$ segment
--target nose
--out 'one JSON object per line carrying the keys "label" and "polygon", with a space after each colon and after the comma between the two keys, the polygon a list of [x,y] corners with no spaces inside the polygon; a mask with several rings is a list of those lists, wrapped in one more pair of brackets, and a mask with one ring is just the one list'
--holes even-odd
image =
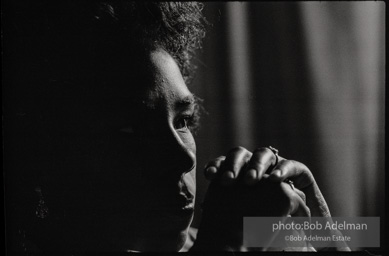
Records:
{"label": "nose", "polygon": [[155,135],[150,138],[149,150],[150,156],[149,160],[151,165],[160,171],[157,172],[165,177],[172,175],[179,177],[184,173],[190,172],[196,166],[196,147],[195,142],[191,134],[187,133],[181,133],[174,129],[175,128],[170,126],[160,130]]}

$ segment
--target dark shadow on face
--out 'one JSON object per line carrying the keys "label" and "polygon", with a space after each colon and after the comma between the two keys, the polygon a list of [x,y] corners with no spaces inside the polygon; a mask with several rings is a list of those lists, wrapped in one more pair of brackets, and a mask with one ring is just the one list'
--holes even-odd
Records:
{"label": "dark shadow on face", "polygon": [[[109,246],[118,250],[127,249],[152,251],[169,250],[179,250],[186,238],[186,233],[193,216],[193,208],[195,192],[195,174],[196,152],[195,143],[188,122],[195,112],[194,98],[187,88],[177,65],[171,56],[160,48],[146,53],[142,69],[137,68],[136,79],[126,79],[127,74],[134,73],[134,70],[120,69],[112,75],[111,84],[119,78],[119,82],[111,86],[116,89],[110,98],[101,97],[103,104],[96,103],[89,107],[93,109],[85,112],[98,115],[88,125],[95,122],[96,128],[94,132],[82,138],[74,137],[66,141],[78,140],[68,146],[81,147],[85,152],[76,155],[72,154],[76,149],[70,149],[70,155],[76,158],[68,162],[75,163],[68,167],[78,169],[69,188],[70,194],[65,205],[70,205],[69,214],[74,214],[75,225],[85,227],[85,231],[103,234],[102,241],[107,241]],[[86,209],[82,218],[79,209]],[[128,69],[134,68],[132,64]],[[76,165],[83,162],[81,166]]]}
{"label": "dark shadow on face", "polygon": [[[196,146],[191,132],[195,122],[197,108],[193,96],[186,87],[180,70],[187,72],[188,67],[183,64],[189,57],[188,53],[196,47],[181,41],[182,37],[168,27],[174,21],[178,30],[188,37],[188,41],[200,39],[201,32],[192,19],[176,23],[181,17],[171,16],[172,21],[166,21],[163,13],[176,13],[182,9],[168,10],[170,5],[164,5],[164,12],[155,4],[135,4],[124,1],[118,4],[117,13],[104,3],[98,5],[71,1],[43,1],[33,2],[20,0],[7,2],[9,25],[5,29],[8,49],[4,56],[7,63],[4,112],[6,156],[7,182],[7,222],[11,243],[25,244],[26,240],[37,246],[28,247],[43,251],[63,252],[80,251],[179,250],[185,240],[187,229],[192,219],[195,187]],[[49,213],[44,219],[37,217],[37,202],[44,201]],[[199,14],[194,13],[193,19],[198,19]],[[162,33],[160,25],[167,26]],[[15,242],[23,233],[21,242]]]}
{"label": "dark shadow on face", "polygon": [[[50,162],[42,175],[35,174],[37,183],[41,188],[50,212],[46,220],[33,224],[30,233],[33,241],[41,250],[57,251],[62,249],[74,251],[125,251],[129,249],[144,251],[178,251],[185,241],[188,229],[193,217],[195,189],[196,148],[190,126],[196,107],[193,96],[187,88],[177,65],[171,56],[162,49],[157,48],[132,55],[128,53],[121,56],[106,54],[110,58],[92,59],[84,52],[75,59],[77,70],[62,70],[62,75],[73,74],[65,80],[59,79],[51,83],[50,97],[44,97],[32,104],[43,105],[38,112],[45,108],[43,118],[48,122],[41,122],[40,127],[49,126],[45,131],[35,135],[31,142],[45,138],[43,144],[50,145],[45,149],[40,150],[41,160],[33,159],[37,167],[46,160]],[[65,61],[71,61],[70,56],[58,66],[76,68]],[[40,130],[36,124],[34,130]]]}

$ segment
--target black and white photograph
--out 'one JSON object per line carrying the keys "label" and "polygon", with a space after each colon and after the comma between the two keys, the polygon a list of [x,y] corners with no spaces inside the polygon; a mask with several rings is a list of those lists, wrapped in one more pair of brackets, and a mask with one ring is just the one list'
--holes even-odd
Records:
{"label": "black and white photograph", "polygon": [[126,255],[134,253],[206,255],[235,255],[268,252],[363,252],[369,255],[383,255],[385,248],[385,37],[386,6],[384,1],[293,1],[169,2],[110,0],[81,1],[71,0],[3,0],[2,5],[2,66],[3,174],[5,241],[5,255]]}

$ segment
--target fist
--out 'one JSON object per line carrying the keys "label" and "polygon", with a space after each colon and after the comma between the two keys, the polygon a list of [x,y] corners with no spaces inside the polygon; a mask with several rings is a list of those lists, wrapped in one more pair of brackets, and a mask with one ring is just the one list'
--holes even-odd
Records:
{"label": "fist", "polygon": [[226,250],[233,248],[240,251],[243,243],[243,217],[252,216],[310,216],[310,211],[305,202],[305,195],[302,191],[283,181],[288,177],[293,177],[289,174],[292,170],[284,158],[278,157],[270,148],[260,148],[254,151],[253,153],[240,146],[229,151],[225,156],[221,156],[209,162],[205,168],[205,175],[211,181],[203,205],[203,216],[198,236],[198,242],[207,250]]}

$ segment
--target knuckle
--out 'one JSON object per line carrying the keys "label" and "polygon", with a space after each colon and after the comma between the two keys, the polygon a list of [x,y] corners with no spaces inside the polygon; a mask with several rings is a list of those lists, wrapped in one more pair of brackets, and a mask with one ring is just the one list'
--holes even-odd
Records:
{"label": "knuckle", "polygon": [[279,163],[281,168],[285,170],[290,170],[288,171],[294,170],[296,166],[295,165],[293,161],[289,160],[281,160]]}
{"label": "knuckle", "polygon": [[254,151],[254,152],[259,153],[273,153],[269,148],[265,147],[259,147],[258,149],[257,147]]}
{"label": "knuckle", "polygon": [[313,175],[311,171],[310,170],[306,165],[302,164],[304,167],[304,171],[308,176],[312,176],[313,178]]}
{"label": "knuckle", "polygon": [[314,179],[313,173],[310,170],[306,165],[300,162],[294,161],[292,161],[294,165],[300,169],[301,171],[301,172],[305,178],[312,182]]}
{"label": "knuckle", "polygon": [[295,165],[295,162],[293,160],[289,160],[286,159],[279,161],[289,165]]}
{"label": "knuckle", "polygon": [[272,160],[266,157],[262,157],[262,155],[254,155],[254,157],[252,157],[250,161],[250,165],[253,166],[260,168],[265,168],[269,166],[269,162]]}
{"label": "knuckle", "polygon": [[266,165],[266,161],[264,159],[255,157],[256,158],[252,158],[250,161],[250,166],[255,167],[261,169],[259,168],[263,168],[267,167]]}
{"label": "knuckle", "polygon": [[284,160],[279,160],[278,165],[278,167],[282,169],[285,168],[286,165],[290,165],[288,163],[289,160],[286,160],[282,159]]}
{"label": "knuckle", "polygon": [[248,151],[248,150],[241,146],[238,146],[233,148],[228,152],[231,153],[235,153]]}
{"label": "knuckle", "polygon": [[291,161],[295,166],[299,166],[300,170],[301,168],[303,172],[309,174],[307,173],[311,173],[311,172],[308,167],[304,164],[298,161],[292,160],[288,160]]}

